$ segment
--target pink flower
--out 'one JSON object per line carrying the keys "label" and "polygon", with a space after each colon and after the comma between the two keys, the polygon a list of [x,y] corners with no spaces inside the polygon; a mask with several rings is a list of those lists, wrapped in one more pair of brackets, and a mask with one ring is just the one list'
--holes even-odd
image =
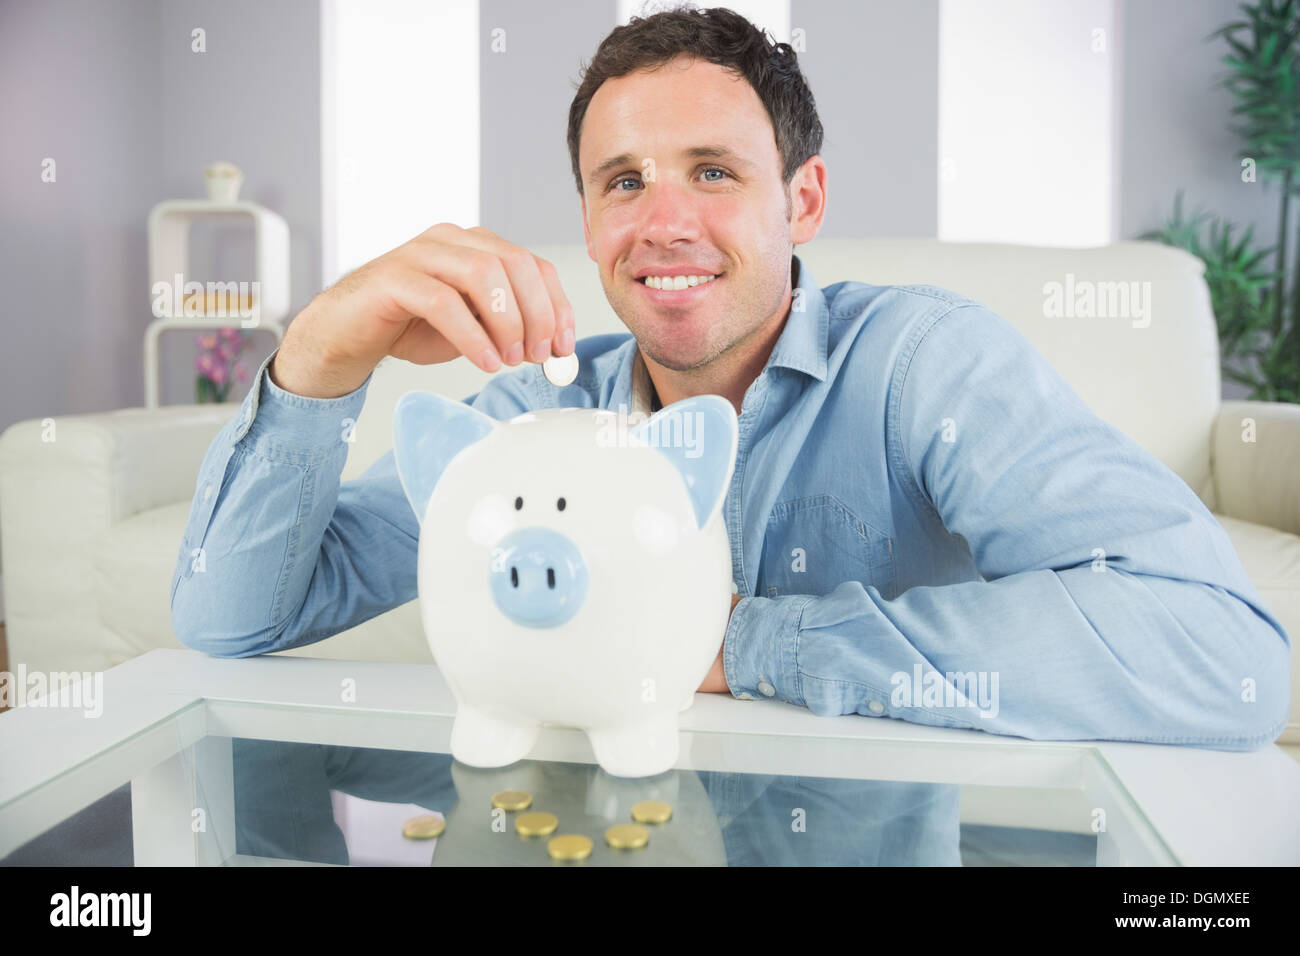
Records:
{"label": "pink flower", "polygon": [[235,375],[237,380],[242,383],[247,382],[249,378],[249,374],[247,368],[241,363],[236,363],[235,368]]}
{"label": "pink flower", "polygon": [[198,337],[197,342],[199,348],[206,350],[211,350],[217,347],[217,337],[212,334],[206,334]]}
{"label": "pink flower", "polygon": [[211,378],[215,367],[216,363],[210,352],[203,352],[197,357],[196,364],[196,368],[199,373],[205,377]]}
{"label": "pink flower", "polygon": [[227,376],[227,368],[223,365],[217,364],[212,370],[209,376],[215,384],[220,385],[225,383]]}
{"label": "pink flower", "polygon": [[242,337],[240,330],[236,327],[223,327],[218,331],[223,340],[233,343],[239,343]]}
{"label": "pink flower", "polygon": [[217,346],[217,355],[224,361],[228,361],[236,356],[237,350],[229,341],[223,339]]}

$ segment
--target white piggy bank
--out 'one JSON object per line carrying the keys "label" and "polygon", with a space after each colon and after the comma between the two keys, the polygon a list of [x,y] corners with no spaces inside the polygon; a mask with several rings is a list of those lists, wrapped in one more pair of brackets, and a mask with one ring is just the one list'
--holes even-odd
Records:
{"label": "white piggy bank", "polygon": [[418,589],[424,628],[433,654],[459,704],[450,742],[454,758],[475,768],[505,766],[528,755],[545,721],[585,729],[600,767],[618,777],[659,775],[678,759],[678,712],[688,707],[721,646],[730,611],[731,555],[721,511],[733,472],[738,438],[736,414],[727,400],[711,395],[686,398],[631,426],[627,416],[601,409],[552,409],[525,413],[503,424],[460,402],[427,393],[408,393],[396,408],[394,454],[402,486],[420,522]]}

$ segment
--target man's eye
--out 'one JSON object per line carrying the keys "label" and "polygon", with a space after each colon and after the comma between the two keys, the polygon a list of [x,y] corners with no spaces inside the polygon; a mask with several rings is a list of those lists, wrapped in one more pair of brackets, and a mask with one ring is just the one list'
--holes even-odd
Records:
{"label": "man's eye", "polygon": [[[632,176],[621,176],[610,183],[610,188],[617,193],[629,193],[630,190],[618,189],[625,182],[641,182],[640,177]],[[701,170],[702,173],[721,173],[725,176],[732,176],[725,169],[721,169],[716,166],[706,166],[706,168]],[[706,179],[706,182],[722,182],[722,179]]]}

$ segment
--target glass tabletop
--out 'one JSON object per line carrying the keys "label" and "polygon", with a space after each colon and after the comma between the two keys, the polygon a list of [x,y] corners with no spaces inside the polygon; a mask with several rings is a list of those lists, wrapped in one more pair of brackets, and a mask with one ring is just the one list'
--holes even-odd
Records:
{"label": "glass tabletop", "polygon": [[[685,733],[681,768],[650,778],[615,778],[591,763],[538,756],[503,768],[481,769],[455,762],[446,751],[451,719],[404,713],[345,714],[333,709],[204,699],[0,804],[0,865],[305,865],[420,866],[469,865],[559,866],[778,865],[1165,865],[1179,862],[1095,749],[1089,746],[968,744],[701,732]],[[615,848],[606,836],[612,826],[632,823],[634,805],[655,800],[671,807],[669,820],[645,824],[644,846]],[[550,839],[567,833],[588,838],[591,852],[578,862],[553,859]],[[555,830],[537,836],[519,832],[522,813],[553,813]],[[442,833],[430,839],[404,836],[404,825],[420,817],[437,819]],[[506,790],[526,793],[530,804],[522,810],[496,808],[493,797]]]}

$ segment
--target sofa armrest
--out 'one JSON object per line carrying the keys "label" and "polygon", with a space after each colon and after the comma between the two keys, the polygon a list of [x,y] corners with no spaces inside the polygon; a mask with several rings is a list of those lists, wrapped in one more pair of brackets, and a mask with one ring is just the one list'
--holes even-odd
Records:
{"label": "sofa armrest", "polygon": [[1228,516],[1300,535],[1300,404],[1248,401],[1224,401],[1214,424],[1211,448],[1211,463],[1218,512]]}
{"label": "sofa armrest", "polygon": [[50,483],[59,485],[55,500],[61,510],[93,511],[96,525],[105,527],[141,511],[192,498],[201,461],[216,433],[238,413],[238,403],[198,406],[180,406],[155,409],[132,408],[103,413],[30,420],[14,424],[0,436],[0,507],[6,507],[10,493],[17,494],[31,506],[57,491]]}
{"label": "sofa armrest", "polygon": [[231,404],[123,410],[96,414],[30,420],[13,424],[0,437],[0,544],[6,626],[11,661],[34,660],[54,642],[88,638],[98,627],[91,542],[117,523],[137,513],[192,498],[203,456],[217,433],[236,415],[239,405]]}

